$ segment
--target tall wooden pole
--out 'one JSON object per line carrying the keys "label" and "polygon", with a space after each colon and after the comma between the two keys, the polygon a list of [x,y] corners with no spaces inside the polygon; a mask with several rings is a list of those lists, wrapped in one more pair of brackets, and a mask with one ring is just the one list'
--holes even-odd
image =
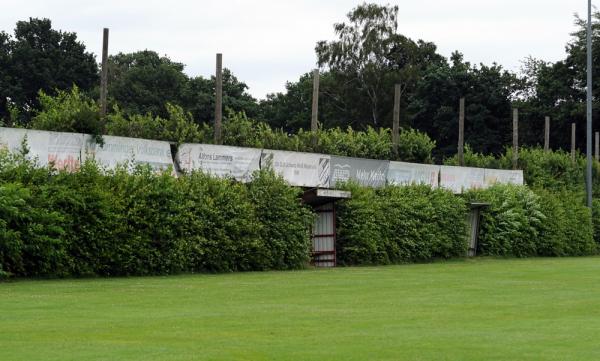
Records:
{"label": "tall wooden pole", "polygon": [[514,109],[513,110],[513,158],[512,156],[513,169],[517,169],[518,167],[518,150],[519,152],[518,145],[518,109],[516,108]]}
{"label": "tall wooden pole", "polygon": [[312,101],[311,118],[311,122],[312,140],[313,146],[317,146],[318,117],[318,111],[319,89],[319,82],[320,78],[319,73],[319,69],[315,69],[313,72],[313,86]]}
{"label": "tall wooden pole", "polygon": [[574,163],[575,160],[576,150],[576,124],[574,123],[572,123],[571,130],[571,159]]}
{"label": "tall wooden pole", "polygon": [[545,120],[544,139],[544,151],[548,152],[549,151],[549,147],[550,127],[550,117],[546,115]]}
{"label": "tall wooden pole", "polygon": [[465,98],[461,97],[459,101],[459,123],[458,146],[458,161],[460,166],[464,166],[464,131],[465,109]]}
{"label": "tall wooden pole", "polygon": [[109,29],[104,27],[103,32],[103,44],[102,51],[101,74],[100,99],[100,114],[103,119],[106,115],[107,109],[107,96],[108,74],[108,68],[107,64],[108,58],[108,47]]}
{"label": "tall wooden pole", "polygon": [[216,56],[216,74],[215,81],[216,79],[215,90],[216,94],[215,95],[215,115],[214,138],[214,144],[222,144],[222,134],[221,136],[222,128],[222,85],[223,81],[222,76],[222,54],[218,53]]}
{"label": "tall wooden pole", "polygon": [[596,161],[600,161],[600,132],[595,132],[595,157]]}
{"label": "tall wooden pole", "polygon": [[394,101],[393,116],[392,137],[393,151],[394,155],[398,155],[399,135],[399,128],[400,110],[401,84],[395,84],[394,91]]}
{"label": "tall wooden pole", "polygon": [[592,127],[592,110],[593,112],[592,103],[593,98],[592,91],[592,71],[593,73],[592,64],[593,66],[592,57],[592,1],[588,0],[588,13],[586,37],[586,78],[587,82],[586,93],[586,201],[588,208],[592,209]]}

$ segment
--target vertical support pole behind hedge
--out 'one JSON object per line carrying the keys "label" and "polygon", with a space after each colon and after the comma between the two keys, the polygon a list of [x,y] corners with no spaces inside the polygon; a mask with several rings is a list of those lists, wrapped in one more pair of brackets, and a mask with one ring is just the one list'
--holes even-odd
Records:
{"label": "vertical support pole behind hedge", "polygon": [[465,109],[465,98],[461,97],[459,101],[459,123],[458,146],[458,161],[460,166],[464,166],[464,131]]}
{"label": "vertical support pole behind hedge", "polygon": [[512,161],[513,169],[517,169],[518,165],[518,150],[519,152],[518,145],[518,120],[519,116],[517,107],[513,110],[513,154]]}
{"label": "vertical support pole behind hedge", "polygon": [[400,84],[395,84],[394,91],[394,102],[393,115],[392,136],[393,152],[394,156],[398,156],[399,134],[399,126],[400,110],[400,106],[401,88]]}
{"label": "vertical support pole behind hedge", "polygon": [[600,132],[595,132],[595,157],[596,161],[600,161]]}
{"label": "vertical support pole behind hedge", "polygon": [[215,117],[214,136],[214,140],[215,144],[222,144],[222,85],[223,80],[222,77],[222,54],[217,52],[216,57],[216,74],[215,81],[216,79],[215,90]]}
{"label": "vertical support pole behind hedge", "polygon": [[107,60],[108,56],[108,45],[109,29],[104,27],[103,32],[103,43],[102,52],[101,75],[100,98],[100,114],[103,119],[106,115],[107,109],[107,94],[108,72]]}
{"label": "vertical support pole behind hedge", "polygon": [[313,72],[313,88],[312,101],[311,118],[311,122],[312,140],[313,146],[317,146],[317,135],[316,135],[318,128],[318,110],[319,88],[319,79],[320,81],[319,73],[319,69],[315,69]]}
{"label": "vertical support pole behind hedge", "polygon": [[576,149],[576,124],[574,123],[572,123],[571,130],[571,159],[573,163],[575,161]]}
{"label": "vertical support pole behind hedge", "polygon": [[544,138],[544,151],[547,152],[549,151],[549,147],[550,127],[550,117],[546,115],[545,119]]}

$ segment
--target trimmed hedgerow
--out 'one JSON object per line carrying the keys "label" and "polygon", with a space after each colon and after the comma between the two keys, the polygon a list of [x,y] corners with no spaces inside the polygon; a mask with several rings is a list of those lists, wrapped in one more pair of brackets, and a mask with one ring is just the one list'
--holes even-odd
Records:
{"label": "trimmed hedgerow", "polygon": [[140,167],[130,174],[125,167],[107,173],[88,161],[75,173],[57,172],[51,169],[36,168],[23,158],[0,154],[0,276],[64,276],[169,274],[183,272],[219,272],[298,268],[307,265],[310,249],[310,228],[313,218],[312,212],[299,201],[299,189],[288,186],[281,178],[269,173],[257,172],[253,182],[244,184],[195,172],[179,178],[166,174],[155,174],[148,168]]}
{"label": "trimmed hedgerow", "polygon": [[588,255],[597,253],[597,248],[593,238],[593,231],[589,209],[584,206],[582,196],[578,193],[566,191],[552,192],[542,189],[532,190],[525,186],[507,185],[496,185],[487,189],[471,191],[467,195],[468,199],[490,203],[490,207],[482,215],[478,247],[478,254],[484,255],[525,257],[532,256],[547,256]]}
{"label": "trimmed hedgerow", "polygon": [[466,206],[464,200],[447,191],[426,186],[389,186],[378,189],[367,188],[351,184],[346,186],[352,193],[352,198],[339,203],[338,208],[338,258],[341,264],[382,264],[424,261],[443,258],[461,257],[466,254],[467,246]]}

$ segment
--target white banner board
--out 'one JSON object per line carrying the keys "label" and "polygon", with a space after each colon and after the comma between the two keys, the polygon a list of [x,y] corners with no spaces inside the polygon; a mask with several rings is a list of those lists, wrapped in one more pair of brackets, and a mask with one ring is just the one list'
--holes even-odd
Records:
{"label": "white banner board", "polygon": [[263,150],[260,165],[261,169],[271,169],[276,173],[280,175],[291,185],[305,187],[329,187],[331,156],[319,154],[283,151]]}
{"label": "white banner board", "polygon": [[440,166],[435,165],[410,163],[391,161],[389,165],[387,176],[387,180],[389,184],[396,185],[425,184],[434,188],[438,187],[439,181]]}
{"label": "white banner board", "polygon": [[471,189],[475,189],[484,187],[484,169],[482,168],[461,167],[455,166],[440,166],[440,187],[448,189],[456,193],[461,193],[464,191]]}
{"label": "white banner board", "polygon": [[260,169],[261,149],[214,145],[198,144],[182,144],[178,149],[176,160],[180,169],[185,171],[200,170],[206,173],[221,177],[232,177],[239,181],[246,182],[251,180],[253,172]]}
{"label": "white banner board", "polygon": [[486,187],[490,186],[497,183],[504,184],[513,184],[522,185],[524,184],[523,171],[521,170],[510,170],[488,169],[484,169],[484,183]]}
{"label": "white banner board", "polygon": [[85,157],[92,157],[98,164],[110,169],[114,169],[117,165],[127,163],[131,166],[142,165],[148,165],[155,170],[166,170],[169,166],[173,166],[173,162],[171,154],[170,146],[169,142],[142,139],[112,136],[103,136],[104,144],[102,145],[96,144],[91,135],[86,135],[86,146]]}
{"label": "white banner board", "polygon": [[380,187],[386,185],[386,179],[389,163],[389,161],[385,161],[347,157],[331,156],[331,188],[337,184],[347,182],[351,180],[356,182],[364,186],[375,187]]}
{"label": "white banner board", "polygon": [[23,141],[26,140],[26,144],[29,151],[29,159],[37,159],[38,166],[47,166],[51,164],[58,170],[76,171],[80,168],[84,149],[84,135],[79,133],[54,132],[11,128],[0,128],[0,148],[5,148],[12,152],[21,152]]}

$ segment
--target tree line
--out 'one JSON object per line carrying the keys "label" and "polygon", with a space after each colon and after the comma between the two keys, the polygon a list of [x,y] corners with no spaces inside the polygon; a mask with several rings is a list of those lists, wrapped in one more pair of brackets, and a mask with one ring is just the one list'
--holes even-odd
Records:
{"label": "tree line", "polygon": [[[441,55],[433,42],[411,39],[398,32],[397,6],[363,3],[350,11],[345,22],[334,24],[335,38],[318,42],[315,47],[316,63],[320,70],[319,122],[322,128],[351,127],[358,130],[388,128],[392,123],[394,84],[401,85],[400,123],[403,128],[414,128],[427,134],[436,142],[435,157],[439,160],[456,154],[459,97],[466,98],[465,140],[474,152],[500,155],[511,140],[511,109],[517,107],[520,114],[520,143],[524,145],[543,144],[544,116],[551,116],[551,148],[569,148],[571,123],[577,123],[579,149],[583,149],[585,141],[585,20],[575,16],[576,28],[566,46],[566,58],[556,62],[526,57],[521,73],[512,72],[497,64],[471,64],[457,50],[448,58]],[[75,33],[53,29],[51,19],[31,19],[17,22],[13,35],[0,31],[0,117],[5,125],[29,127],[41,108],[39,93],[54,95],[76,86],[89,99],[99,99],[99,67],[94,56],[77,37]],[[125,115],[148,114],[164,118],[169,117],[169,104],[179,106],[199,125],[211,123],[214,117],[215,78],[188,76],[184,71],[185,65],[151,50],[111,55],[108,60],[109,108]],[[257,100],[248,93],[248,86],[226,68],[223,75],[223,102],[228,114],[243,112],[248,117],[289,133],[310,129],[312,90],[311,68],[297,80],[287,82],[285,92],[269,94],[264,100]],[[594,82],[593,95],[597,97],[600,81],[600,11],[593,15]],[[600,115],[595,105],[594,119]]]}

